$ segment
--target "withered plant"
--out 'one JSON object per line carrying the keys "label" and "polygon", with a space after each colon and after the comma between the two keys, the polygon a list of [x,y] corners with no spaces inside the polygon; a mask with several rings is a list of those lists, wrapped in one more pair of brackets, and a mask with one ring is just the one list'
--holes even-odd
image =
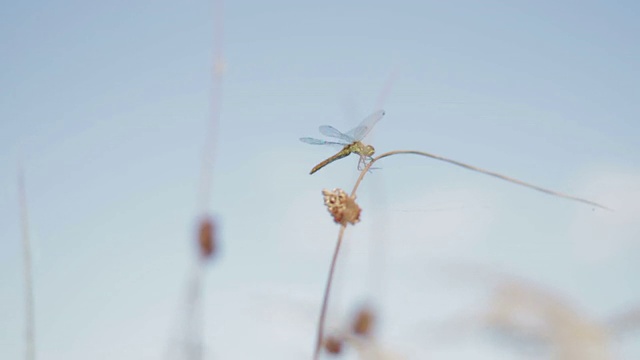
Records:
{"label": "withered plant", "polygon": [[189,360],[199,360],[205,358],[202,334],[204,313],[202,296],[203,290],[203,278],[206,266],[219,252],[219,240],[217,236],[218,224],[215,218],[210,212],[213,172],[213,166],[217,141],[222,94],[222,84],[225,67],[225,62],[223,54],[223,35],[224,31],[223,20],[223,0],[216,0],[212,1],[214,26],[213,33],[213,48],[211,102],[211,118],[207,123],[206,136],[203,149],[198,196],[200,217],[196,220],[196,233],[195,240],[196,256],[192,274],[187,287],[186,309],[182,349],[184,349],[182,356]]}
{"label": "withered plant", "polygon": [[[324,202],[336,223],[340,225],[337,240],[330,265],[318,322],[315,348],[313,357],[315,360],[319,359],[325,341],[324,330],[330,294],[335,270],[345,230],[348,224],[355,225],[360,219],[361,209],[355,202],[357,190],[360,184],[376,162],[385,158],[396,155],[416,155],[441,161],[490,176],[544,193],[608,210],[611,210],[603,205],[589,200],[551,190],[491,171],[427,152],[408,150],[397,150],[384,153],[368,160],[356,181],[349,196],[342,189],[323,190]],[[333,346],[327,349],[334,351],[339,347]]]}
{"label": "withered plant", "polygon": [[376,321],[377,321],[375,312],[373,308],[367,305],[361,305],[357,310],[350,322],[339,328],[326,337],[323,341],[322,346],[327,353],[333,356],[337,356],[342,355],[345,349],[353,349],[361,360],[401,360],[405,358],[384,348],[381,345],[375,334]]}
{"label": "withered plant", "polygon": [[[627,334],[640,328],[639,313],[637,308],[627,310],[605,321],[594,319],[578,309],[574,303],[566,298],[559,292],[514,276],[489,274],[489,280],[496,283],[491,290],[488,306],[474,315],[469,315],[448,321],[438,330],[451,329],[445,332],[450,335],[467,331],[473,329],[488,332],[503,343],[510,345],[517,351],[529,353],[533,350],[547,358],[562,360],[582,359],[603,360],[613,359],[616,337]],[[476,278],[483,269],[477,269],[469,276]]]}

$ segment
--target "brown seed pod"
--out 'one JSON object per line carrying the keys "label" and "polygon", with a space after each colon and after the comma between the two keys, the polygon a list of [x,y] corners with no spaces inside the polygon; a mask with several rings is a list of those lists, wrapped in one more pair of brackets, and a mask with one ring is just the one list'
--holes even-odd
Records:
{"label": "brown seed pod", "polygon": [[201,220],[199,224],[198,237],[198,244],[200,256],[204,259],[208,259],[215,253],[216,249],[215,228],[214,222],[208,215]]}
{"label": "brown seed pod", "polygon": [[336,337],[332,336],[327,336],[324,340],[323,344],[326,351],[331,354],[335,355],[340,354],[342,350],[343,342],[341,338]]}
{"label": "brown seed pod", "polygon": [[332,191],[326,189],[322,191],[324,198],[324,203],[333,217],[335,222],[344,225],[348,223],[354,224],[360,221],[360,217],[361,209],[355,201],[355,197],[350,197],[341,189],[335,189]]}
{"label": "brown seed pod", "polygon": [[366,336],[370,335],[373,329],[375,318],[373,311],[366,307],[362,307],[357,313],[352,324],[352,329],[353,333],[362,336]]}

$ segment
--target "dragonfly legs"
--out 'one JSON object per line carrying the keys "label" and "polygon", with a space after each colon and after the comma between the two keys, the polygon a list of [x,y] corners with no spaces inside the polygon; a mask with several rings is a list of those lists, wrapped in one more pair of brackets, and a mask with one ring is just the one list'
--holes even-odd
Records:
{"label": "dragonfly legs", "polygon": [[[364,170],[364,169],[368,163],[369,162],[373,159],[372,158],[371,156],[363,156],[361,155],[359,159],[358,166],[358,170],[360,171]],[[380,168],[377,168],[372,167],[367,171],[371,172],[371,170],[378,169]]]}

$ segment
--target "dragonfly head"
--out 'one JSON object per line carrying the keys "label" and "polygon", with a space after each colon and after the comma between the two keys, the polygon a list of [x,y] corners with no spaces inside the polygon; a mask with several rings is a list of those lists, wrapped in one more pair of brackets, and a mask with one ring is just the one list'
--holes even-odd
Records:
{"label": "dragonfly head", "polygon": [[364,148],[363,155],[366,156],[371,157],[375,152],[375,151],[374,147],[370,145],[366,145]]}

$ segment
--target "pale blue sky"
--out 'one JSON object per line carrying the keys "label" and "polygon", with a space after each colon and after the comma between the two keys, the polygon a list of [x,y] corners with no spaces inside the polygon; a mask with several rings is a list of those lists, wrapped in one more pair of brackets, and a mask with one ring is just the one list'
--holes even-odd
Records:
{"label": "pale blue sky", "polygon": [[[225,3],[224,55],[226,63],[212,203],[221,225],[222,253],[206,273],[205,330],[209,359],[299,359],[310,355],[323,287],[337,230],[322,205],[321,188],[352,188],[358,159],[350,156],[309,177],[309,170],[333,151],[303,144],[298,137],[319,137],[317,126],[328,123],[346,131],[374,110],[388,77],[397,74],[383,106],[387,114],[367,139],[381,152],[400,148],[429,151],[606,204],[617,211],[607,212],[534,192],[431,160],[408,157],[389,158],[364,180],[358,200],[363,208],[363,222],[349,231],[335,298],[335,314],[346,311],[365,294],[376,298],[383,316],[382,341],[412,359],[463,357],[465,349],[478,356],[520,358],[489,339],[434,349],[412,330],[432,326],[431,318],[452,311],[458,289],[442,288],[443,272],[428,264],[475,263],[529,279],[556,290],[589,317],[599,321],[640,303],[640,283],[630,275],[639,273],[640,206],[640,66],[640,6],[635,2],[574,1],[556,2],[403,1],[385,4],[361,1],[339,2],[254,1]],[[197,209],[197,189],[206,122],[210,117],[214,20],[211,2],[125,1],[95,2],[69,1],[3,2],[0,17],[0,281],[0,359],[22,359],[24,326],[22,264],[17,194],[17,165],[20,160],[25,170],[33,242],[38,359],[161,359],[180,318],[193,252],[191,244]],[[640,354],[638,332],[633,339],[611,344],[621,358]]]}

